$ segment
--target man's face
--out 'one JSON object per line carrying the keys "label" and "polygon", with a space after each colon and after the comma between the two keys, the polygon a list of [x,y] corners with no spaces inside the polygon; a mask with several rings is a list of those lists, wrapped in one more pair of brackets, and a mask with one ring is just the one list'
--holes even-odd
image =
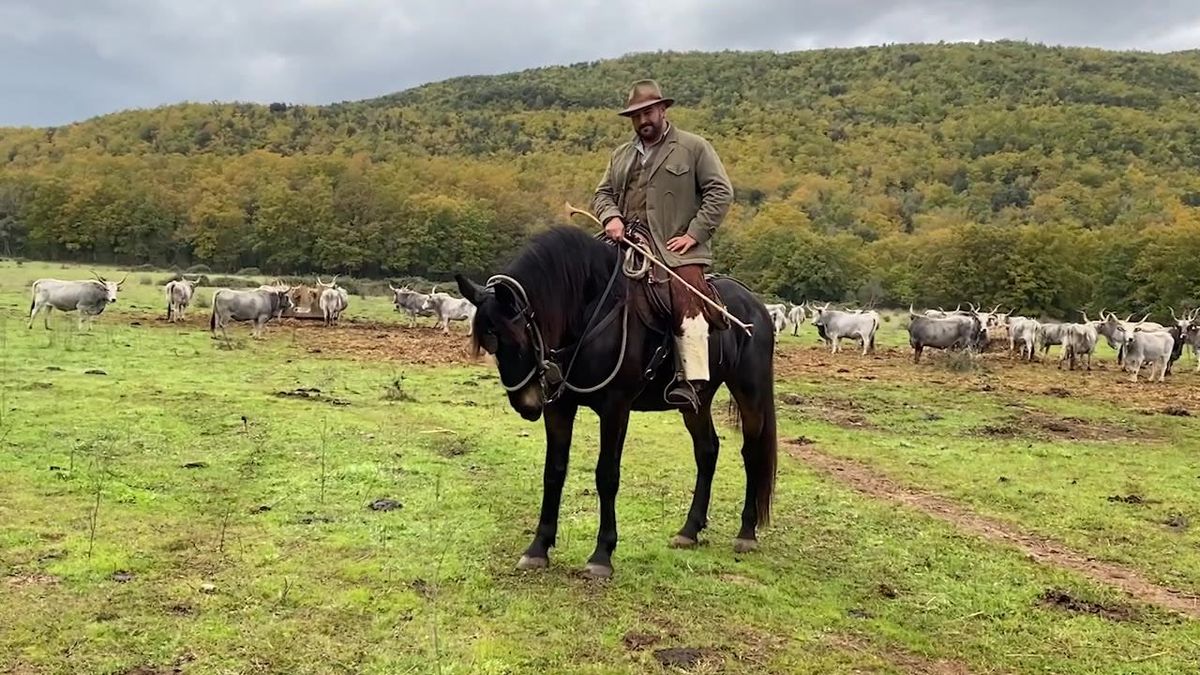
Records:
{"label": "man's face", "polygon": [[658,140],[661,136],[665,127],[665,105],[658,103],[634,112],[630,116],[634,129],[641,139],[646,142],[653,142]]}

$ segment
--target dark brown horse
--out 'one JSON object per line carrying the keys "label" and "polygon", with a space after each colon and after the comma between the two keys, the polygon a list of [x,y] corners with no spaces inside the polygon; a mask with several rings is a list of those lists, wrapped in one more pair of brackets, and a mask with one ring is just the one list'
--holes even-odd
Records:
{"label": "dark brown horse", "polygon": [[[600,449],[595,476],[600,505],[600,523],[596,546],[585,572],[594,577],[610,577],[617,538],[615,502],[620,476],[620,461],[631,411],[670,411],[662,393],[675,377],[669,328],[638,310],[642,283],[622,274],[620,253],[614,245],[596,239],[573,227],[557,227],[535,236],[506,269],[483,286],[456,274],[460,292],[477,307],[473,328],[475,344],[495,356],[500,379],[512,407],[529,422],[544,416],[546,451],[541,512],[536,533],[518,566],[523,569],[542,568],[549,564],[549,549],[554,545],[574,423],[579,405],[592,409],[600,418]],[[743,438],[742,454],[746,475],[745,501],[734,549],[742,553],[757,547],[756,528],[769,522],[776,470],[777,446],[773,383],[774,332],[767,309],[745,286],[730,278],[716,277],[713,282],[729,312],[753,326],[753,335],[734,328],[710,334],[710,384],[702,389],[699,412],[683,411],[684,423],[692,438],[698,472],[691,507],[684,524],[670,544],[676,547],[694,547],[706,525],[713,477],[718,457],[718,438],[711,411],[714,392],[725,383],[737,407]]]}

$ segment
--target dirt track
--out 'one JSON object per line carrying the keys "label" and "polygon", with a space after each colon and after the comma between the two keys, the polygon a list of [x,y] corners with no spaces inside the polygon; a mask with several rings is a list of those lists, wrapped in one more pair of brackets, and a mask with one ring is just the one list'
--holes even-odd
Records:
{"label": "dirt track", "polygon": [[1072,550],[1054,540],[1021,531],[1013,525],[977,514],[940,496],[900,484],[860,463],[824,454],[814,445],[788,442],[783,445],[788,454],[836,481],[874,498],[906,506],[953,525],[959,530],[1016,547],[1038,562],[1074,571],[1097,582],[1119,588],[1132,598],[1195,618],[1200,618],[1200,597],[1155,584],[1131,569],[1093,559]]}

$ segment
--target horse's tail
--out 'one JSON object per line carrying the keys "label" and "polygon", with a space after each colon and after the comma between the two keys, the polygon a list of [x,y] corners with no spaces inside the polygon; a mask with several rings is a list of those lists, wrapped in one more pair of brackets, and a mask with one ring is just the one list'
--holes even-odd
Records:
{"label": "horse's tail", "polygon": [[747,442],[747,448],[754,456],[752,472],[756,488],[756,502],[757,526],[766,526],[770,521],[776,480],[778,457],[777,427],[773,378],[765,385],[769,390],[762,393],[761,402],[764,410],[760,411],[761,427],[753,443]]}
{"label": "horse's tail", "polygon": [[[730,409],[733,419],[741,430],[743,439],[742,453],[747,479],[747,491],[753,490],[756,519],[756,527],[768,525],[770,521],[777,474],[778,454],[777,420],[775,407],[773,345],[765,356],[765,365],[761,367],[738,367],[744,378],[731,388]],[[773,340],[773,335],[769,334],[769,339]],[[756,329],[760,327],[756,321]]]}

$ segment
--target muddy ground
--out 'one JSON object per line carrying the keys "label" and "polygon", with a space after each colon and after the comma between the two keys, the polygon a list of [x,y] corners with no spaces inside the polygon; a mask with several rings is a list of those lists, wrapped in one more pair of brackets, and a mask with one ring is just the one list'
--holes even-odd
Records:
{"label": "muddy ground", "polygon": [[[1055,353],[1045,362],[1024,363],[1003,353],[986,353],[975,367],[959,373],[947,354],[927,354],[921,364],[912,364],[910,349],[883,347],[867,357],[849,350],[835,355],[818,346],[788,341],[776,347],[776,375],[778,379],[817,380],[864,383],[869,381],[904,382],[1019,398],[1023,395],[1046,395],[1061,398],[1081,397],[1102,400],[1146,414],[1200,415],[1200,378],[1191,359],[1180,360],[1166,382],[1129,382],[1128,375],[1111,360],[1096,360],[1092,370],[1059,370]],[[325,327],[317,320],[287,319],[267,325],[267,336],[281,334],[303,346],[309,353],[368,361],[388,361],[437,366],[490,363],[486,354],[475,356],[463,324],[453,323],[449,335],[431,327],[425,318],[412,328],[394,323],[346,320],[339,326]],[[207,316],[192,316],[177,326],[207,331]],[[131,318],[140,325],[170,326],[161,315]],[[245,324],[231,329],[231,335],[243,336],[249,333]],[[850,424],[859,420],[850,414]]]}

